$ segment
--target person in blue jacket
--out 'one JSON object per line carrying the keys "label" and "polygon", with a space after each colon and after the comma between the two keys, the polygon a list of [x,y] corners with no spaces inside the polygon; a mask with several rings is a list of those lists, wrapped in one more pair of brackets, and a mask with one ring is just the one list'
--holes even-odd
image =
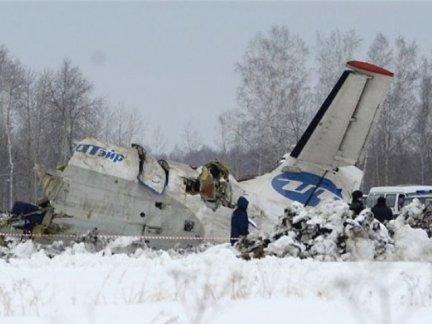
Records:
{"label": "person in blue jacket", "polygon": [[234,245],[238,240],[240,236],[245,236],[249,234],[248,226],[249,222],[248,220],[247,209],[249,202],[244,196],[240,196],[237,203],[237,209],[233,212],[231,220],[231,245]]}

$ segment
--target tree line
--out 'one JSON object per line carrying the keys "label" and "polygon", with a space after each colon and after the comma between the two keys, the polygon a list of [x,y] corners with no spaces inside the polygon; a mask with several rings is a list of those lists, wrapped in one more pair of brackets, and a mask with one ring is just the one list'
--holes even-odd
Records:
{"label": "tree line", "polygon": [[150,129],[142,121],[139,112],[129,110],[120,105],[110,107],[105,99],[94,94],[93,86],[85,77],[79,67],[73,65],[70,60],[64,59],[58,68],[36,72],[25,66],[10,54],[5,46],[0,46],[0,210],[8,209],[15,200],[36,201],[39,192],[33,169],[34,164],[39,164],[51,170],[67,162],[71,155],[74,141],[90,136],[121,146],[127,146],[134,141],[138,142],[144,137],[149,139],[149,144],[157,149],[164,145],[166,140],[160,136],[161,132],[156,126],[152,133],[144,136]]}
{"label": "tree line", "polygon": [[[347,61],[360,58],[393,71],[395,76],[384,102],[379,120],[375,123],[365,156],[358,166],[365,170],[362,187],[366,193],[371,186],[406,184],[432,184],[432,163],[431,159],[432,141],[432,55],[422,55],[416,42],[401,36],[391,39],[381,33],[376,34],[371,43],[366,44],[355,30],[342,31],[336,30],[328,34],[317,33],[315,45],[311,49],[301,37],[282,26],[275,26],[265,33],[260,33],[250,42],[245,54],[235,66],[241,78],[237,94],[238,108],[220,115],[220,122],[222,143],[220,151],[224,153],[233,171],[240,176],[246,173],[261,174],[273,169],[284,154],[290,152],[343,71]],[[241,155],[246,154],[248,159]]]}
{"label": "tree line", "polygon": [[347,61],[358,58],[360,53],[367,53],[365,59],[395,72],[395,77],[384,103],[380,118],[376,124],[364,160],[358,164],[365,170],[364,187],[409,183],[432,184],[432,142],[430,132],[432,101],[432,56],[421,56],[417,43],[400,36],[392,40],[379,32],[370,44],[366,44],[355,30],[342,31],[336,30],[327,34],[317,33],[315,45],[310,46],[301,37],[283,26],[274,26],[269,31],[257,34],[249,43],[244,54],[233,67],[241,79],[237,88],[237,107],[218,116],[218,136],[213,147],[201,143],[199,134],[192,124],[185,125],[180,141],[170,153],[166,153],[166,138],[159,127],[150,128],[141,121],[139,112],[125,109],[121,105],[112,107],[102,98],[95,95],[91,83],[79,68],[66,58],[56,69],[37,71],[25,66],[10,54],[4,45],[0,49],[0,209],[8,209],[14,200],[35,201],[39,191],[33,171],[35,162],[51,170],[68,161],[71,155],[73,142],[87,136],[92,136],[116,145],[129,146],[132,141],[143,143],[147,149],[162,158],[178,160],[197,166],[216,158],[226,163],[238,179],[262,174],[274,168],[282,157],[291,150],[342,72]]}

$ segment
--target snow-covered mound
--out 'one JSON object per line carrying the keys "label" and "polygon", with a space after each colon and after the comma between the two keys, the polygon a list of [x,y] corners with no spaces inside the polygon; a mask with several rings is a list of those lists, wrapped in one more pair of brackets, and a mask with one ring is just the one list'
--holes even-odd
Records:
{"label": "snow-covered mound", "polygon": [[408,225],[412,228],[416,228],[424,230],[430,239],[432,236],[432,205],[422,205],[418,199],[414,199],[412,203],[402,209],[401,213],[395,221],[398,226],[404,224]]}
{"label": "snow-covered mound", "polygon": [[283,258],[271,257],[246,261],[238,257],[238,251],[227,244],[210,247],[201,252],[181,254],[173,251],[163,252],[139,247],[130,256],[125,253],[113,254],[113,249],[126,247],[130,243],[119,239],[98,252],[88,252],[84,242],[66,247],[62,253],[56,255],[39,248],[31,241],[14,244],[11,250],[12,256],[7,260],[0,260],[0,323],[16,324],[29,323],[50,324],[59,323],[150,323],[279,323],[287,320],[299,323],[374,323],[391,321],[425,323],[430,322],[432,300],[430,290],[432,286],[431,265],[427,263],[383,262],[320,262],[295,258]]}
{"label": "snow-covered mound", "polygon": [[372,212],[368,209],[363,210],[357,217],[353,218],[346,203],[339,201],[330,201],[315,209],[305,209],[301,204],[295,203],[288,207],[271,234],[254,233],[239,242],[238,247],[244,259],[259,258],[268,255],[281,257],[290,256],[302,258],[311,258],[323,261],[389,260],[407,260],[432,261],[432,241],[428,236],[432,227],[432,209],[421,205],[417,199],[413,203],[404,208],[400,216],[395,220],[385,225],[374,219]]}

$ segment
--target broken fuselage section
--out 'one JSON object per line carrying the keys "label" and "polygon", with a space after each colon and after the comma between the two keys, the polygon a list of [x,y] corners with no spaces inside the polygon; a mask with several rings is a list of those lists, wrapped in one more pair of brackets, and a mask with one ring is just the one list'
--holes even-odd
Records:
{"label": "broken fuselage section", "polygon": [[229,240],[230,218],[237,197],[243,193],[240,187],[222,163],[214,161],[196,169],[181,163],[158,161],[144,150],[141,146],[133,144],[131,148],[126,148],[108,145],[90,137],[75,145],[73,155],[64,169],[55,173],[49,173],[36,166],[36,172],[45,194],[54,210],[54,216],[46,227],[55,226],[57,230],[65,234],[83,234],[96,229],[100,234],[114,235],[143,236],[150,246],[158,248],[187,247],[202,243],[204,237],[214,237]]}
{"label": "broken fuselage section", "polygon": [[199,194],[207,206],[214,211],[221,205],[231,208],[235,207],[232,201],[232,187],[229,178],[229,170],[225,165],[218,161],[210,161],[201,167],[200,173],[198,177],[184,177],[185,190],[187,194],[195,195]]}

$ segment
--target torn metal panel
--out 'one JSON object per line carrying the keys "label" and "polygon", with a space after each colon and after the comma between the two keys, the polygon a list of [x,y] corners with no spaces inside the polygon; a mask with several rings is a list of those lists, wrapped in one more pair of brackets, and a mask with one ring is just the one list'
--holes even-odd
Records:
{"label": "torn metal panel", "polygon": [[[203,242],[198,238],[210,235],[225,236],[229,239],[229,226],[232,209],[223,207],[231,204],[231,193],[228,170],[217,162],[211,162],[198,171],[181,164],[164,161],[158,161],[138,145],[128,148],[122,148],[103,143],[91,138],[88,138],[76,144],[72,157],[62,172],[51,174],[36,166],[36,171],[46,195],[54,209],[55,215],[51,217],[50,224],[66,228],[65,233],[84,234],[96,228],[102,234],[175,237],[183,237],[175,242],[155,239],[148,242],[153,247],[162,248],[194,246]],[[199,183],[199,196],[195,198],[188,193],[183,179],[193,179]],[[202,173],[207,172],[209,183],[214,190],[211,196],[206,196],[201,190]],[[210,206],[211,220],[206,213],[201,212]]]}
{"label": "torn metal panel", "polygon": [[[218,161],[212,161],[196,170],[184,164],[164,161],[158,162],[139,145],[135,144],[128,148],[108,144],[89,137],[75,145],[72,157],[62,173],[50,174],[36,167],[36,171],[54,210],[50,225],[64,226],[68,233],[86,233],[97,228],[100,233],[122,235],[145,235],[156,236],[162,239],[149,240],[149,245],[160,248],[185,247],[200,244],[203,238],[213,236],[229,238],[230,221],[235,202],[240,195],[247,195],[250,202],[248,209],[249,215],[262,231],[271,228],[286,207],[294,201],[312,207],[329,200],[349,199],[352,191],[359,187],[363,172],[355,166],[364,150],[372,124],[379,114],[380,107],[391,80],[391,73],[373,65],[357,61],[351,62],[319,110],[292,152],[271,172],[239,184],[229,173],[228,168]],[[173,237],[178,239],[170,240],[163,237]]]}

